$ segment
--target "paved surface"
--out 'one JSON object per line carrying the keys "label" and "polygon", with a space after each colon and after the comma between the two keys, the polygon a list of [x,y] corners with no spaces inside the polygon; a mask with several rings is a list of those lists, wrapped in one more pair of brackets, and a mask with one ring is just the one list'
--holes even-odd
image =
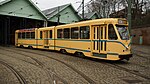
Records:
{"label": "paved surface", "polygon": [[61,54],[57,52],[52,51],[34,50],[28,49],[24,49],[12,47],[0,47],[0,84],[21,84],[19,83],[28,84],[126,84],[130,83],[143,84],[150,84],[150,46],[144,46],[134,45],[133,47],[132,45],[133,57],[127,62],[128,61],[114,62],[101,60],[86,58],[82,58],[76,57],[72,55],[67,55]]}

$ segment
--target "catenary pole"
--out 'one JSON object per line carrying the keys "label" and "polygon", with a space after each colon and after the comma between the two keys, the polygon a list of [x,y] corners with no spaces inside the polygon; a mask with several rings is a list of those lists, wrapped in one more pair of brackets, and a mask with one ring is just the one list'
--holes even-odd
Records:
{"label": "catenary pole", "polygon": [[84,21],[84,0],[82,0],[82,18]]}
{"label": "catenary pole", "polygon": [[132,20],[131,11],[131,0],[128,0],[128,16],[129,28],[129,32],[131,32],[131,18]]}
{"label": "catenary pole", "polygon": [[57,18],[58,16],[57,21],[57,25],[61,24],[60,23],[60,8],[59,5],[57,10],[58,10]]}

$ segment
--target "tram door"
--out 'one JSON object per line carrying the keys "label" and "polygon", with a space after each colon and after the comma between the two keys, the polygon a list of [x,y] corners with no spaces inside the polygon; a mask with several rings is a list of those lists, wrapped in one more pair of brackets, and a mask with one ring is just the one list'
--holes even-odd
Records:
{"label": "tram door", "polygon": [[93,53],[99,54],[102,53],[100,54],[106,53],[107,43],[108,34],[107,31],[108,33],[107,25],[101,25],[99,26],[92,26],[93,32],[93,37],[92,35],[93,39],[93,44],[92,42],[93,48]]}
{"label": "tram door", "polygon": [[48,43],[49,45],[48,35],[48,31],[43,31],[44,35],[44,39],[43,37],[44,43],[44,48],[49,48]]}

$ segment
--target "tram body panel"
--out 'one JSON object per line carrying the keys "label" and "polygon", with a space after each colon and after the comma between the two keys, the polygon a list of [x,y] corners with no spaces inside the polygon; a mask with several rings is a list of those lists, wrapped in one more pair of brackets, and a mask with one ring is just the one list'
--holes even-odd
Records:
{"label": "tram body panel", "polygon": [[[127,21],[124,19],[96,19],[98,20],[93,20],[80,22],[76,23],[63,25],[50,27],[38,28],[32,29],[16,30],[15,37],[16,37],[15,42],[16,42],[15,45],[18,46],[22,46],[27,47],[31,46],[34,48],[45,49],[50,50],[54,50],[61,51],[62,49],[69,53],[74,53],[79,52],[85,54],[83,55],[89,57],[93,58],[109,60],[119,60],[126,59],[128,60],[131,56],[132,58],[131,47],[130,43],[131,45],[130,34],[129,36]],[[23,33],[23,35],[22,32],[28,33],[27,34],[27,35]],[[35,36],[31,35],[35,33]],[[21,31],[21,35],[20,34]],[[29,36],[30,34],[30,38]]]}

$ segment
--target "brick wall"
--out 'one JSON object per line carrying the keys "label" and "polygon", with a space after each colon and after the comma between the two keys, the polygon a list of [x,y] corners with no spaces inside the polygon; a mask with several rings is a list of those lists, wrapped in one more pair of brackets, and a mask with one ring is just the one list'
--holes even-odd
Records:
{"label": "brick wall", "polygon": [[132,41],[133,44],[140,44],[140,38],[142,38],[142,44],[145,45],[150,45],[150,27],[146,27],[148,28],[139,28],[135,29],[137,28],[131,30],[131,35],[133,36]]}

